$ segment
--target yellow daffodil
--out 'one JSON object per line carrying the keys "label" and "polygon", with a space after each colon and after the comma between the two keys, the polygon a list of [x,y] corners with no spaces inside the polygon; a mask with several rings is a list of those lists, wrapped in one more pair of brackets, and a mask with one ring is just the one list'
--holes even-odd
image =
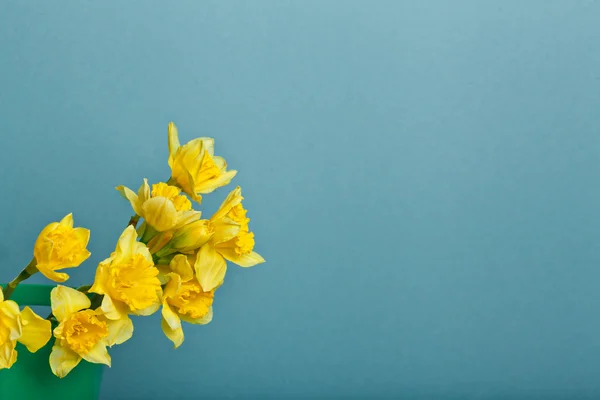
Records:
{"label": "yellow daffodil", "polygon": [[128,314],[149,315],[153,313],[160,307],[162,290],[160,282],[157,276],[159,272],[155,266],[148,248],[143,243],[136,241],[137,235],[134,226],[128,226],[124,231],[119,239],[115,252],[108,258],[100,263],[97,269],[95,280],[90,292],[104,295],[101,307],[107,318],[117,320]]}
{"label": "yellow daffodil", "polygon": [[44,228],[37,238],[34,249],[34,256],[37,263],[37,269],[46,277],[51,280],[58,282],[65,282],[70,277],[65,273],[58,273],[57,270],[68,268],[77,267],[90,256],[90,252],[86,249],[90,236],[90,230],[78,227],[73,229],[73,218],[71,213],[60,221],[51,223]]}
{"label": "yellow daffodil", "polygon": [[246,215],[247,211],[242,206],[241,188],[238,187],[232,191],[221,205],[218,211],[211,217],[210,221],[214,229],[214,233],[209,241],[201,247],[197,255],[195,266],[197,277],[203,288],[210,291],[223,281],[226,271],[226,259],[242,267],[250,267],[266,261],[258,253],[254,252],[254,234],[250,232],[248,224],[250,220]]}
{"label": "yellow daffodil", "polygon": [[51,336],[51,325],[50,321],[44,320],[32,311],[29,307],[25,307],[23,311],[20,311],[18,305],[14,301],[8,300],[4,301],[2,291],[0,288],[0,369],[10,368],[17,361],[17,356],[16,343],[19,342],[26,346],[29,351],[33,353],[43,347],[49,340]]}
{"label": "yellow daffodil", "polygon": [[185,338],[181,324],[181,320],[192,324],[208,324],[212,319],[212,306],[214,295],[214,289],[209,291],[204,291],[201,285],[194,276],[193,270],[185,255],[177,255],[173,259],[170,265],[172,273],[168,274],[170,279],[164,288],[162,315],[161,325],[164,333],[174,344],[175,348],[179,347]]}
{"label": "yellow daffodil", "polygon": [[181,189],[162,182],[152,185],[151,191],[146,178],[144,182],[139,189],[137,194],[127,187],[119,186],[116,188],[130,203],[135,213],[145,219],[146,223],[152,227],[157,231],[161,232],[177,228],[196,220],[200,219],[201,213],[192,209],[192,204],[186,196],[181,194]]}
{"label": "yellow daffodil", "polygon": [[178,137],[178,131],[174,123],[171,122],[168,127],[169,157],[168,163],[172,170],[171,180],[175,182],[186,193],[195,200],[199,202],[201,198],[200,194],[210,193],[216,189],[229,183],[238,171],[233,170],[227,171],[227,163],[222,157],[214,156],[214,139],[204,137],[195,139],[181,146]]}
{"label": "yellow daffodil", "polygon": [[123,343],[131,337],[133,332],[133,326],[131,320],[126,315],[117,320],[107,319],[101,309],[95,310],[88,309],[91,305],[90,299],[84,294],[74,289],[59,285],[51,291],[51,302],[52,312],[60,324],[54,329],[55,342],[50,357],[50,365],[53,373],[60,378],[65,377],[83,359],[92,363],[111,365],[111,359],[107,351],[107,347]]}

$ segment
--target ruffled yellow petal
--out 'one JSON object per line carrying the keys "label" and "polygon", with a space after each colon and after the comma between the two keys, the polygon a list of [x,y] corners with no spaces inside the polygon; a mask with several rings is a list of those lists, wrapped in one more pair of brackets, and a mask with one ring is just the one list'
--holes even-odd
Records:
{"label": "ruffled yellow petal", "polygon": [[212,244],[208,243],[201,248],[197,255],[196,262],[194,266],[197,278],[204,291],[209,291],[217,287],[223,282],[227,268],[225,260],[220,254],[218,254]]}
{"label": "ruffled yellow petal", "polygon": [[181,320],[188,323],[193,324],[205,325],[211,322],[213,318],[213,310],[212,305],[209,309],[208,313],[204,316],[200,318],[192,318],[188,316],[184,315],[180,315]]}
{"label": "ruffled yellow petal", "polygon": [[253,251],[249,253],[239,255],[235,251],[235,249],[227,247],[228,248],[218,248],[218,252],[227,260],[236,264],[242,267],[251,267],[258,264],[265,262],[264,258],[257,253]]}
{"label": "ruffled yellow petal", "polygon": [[22,334],[18,339],[19,342],[26,346],[30,352],[34,353],[45,345],[50,339],[52,335],[50,321],[43,319],[32,311],[30,307],[25,307],[21,313],[22,323],[23,327],[22,330]]}
{"label": "ruffled yellow petal", "polygon": [[69,374],[71,370],[77,366],[81,360],[81,356],[73,351],[62,346],[57,341],[54,345],[49,359],[52,372],[59,378],[63,378]]}
{"label": "ruffled yellow petal", "polygon": [[0,345],[0,369],[6,369],[11,368],[14,363],[16,362],[18,353],[15,348],[16,346],[16,340],[10,340]]}
{"label": "ruffled yellow petal", "polygon": [[22,324],[19,306],[13,300],[7,300],[0,303],[0,331],[2,335],[1,339],[6,338],[6,340],[12,341],[18,339],[22,334]]}
{"label": "ruffled yellow petal", "polygon": [[179,347],[184,341],[184,334],[181,326],[181,322],[178,316],[174,313],[166,302],[163,305],[161,326],[165,334],[174,344],[175,348]]}
{"label": "ruffled yellow petal", "polygon": [[51,290],[51,306],[53,315],[57,318],[58,321],[63,321],[75,313],[86,308],[89,308],[91,304],[90,299],[83,293],[71,288],[60,285]]}

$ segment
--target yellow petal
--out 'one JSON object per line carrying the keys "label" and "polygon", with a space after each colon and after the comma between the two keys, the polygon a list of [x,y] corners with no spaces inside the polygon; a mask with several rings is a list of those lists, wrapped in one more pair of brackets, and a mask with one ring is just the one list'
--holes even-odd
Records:
{"label": "yellow petal", "polygon": [[154,314],[160,307],[160,303],[155,303],[143,309],[138,310],[134,313],[139,316],[148,316]]}
{"label": "yellow petal", "polygon": [[54,345],[49,359],[51,368],[53,373],[60,378],[63,378],[69,374],[71,370],[78,365],[82,358],[78,354],[67,348],[63,347],[56,341]]}
{"label": "yellow petal", "polygon": [[258,264],[265,262],[264,258],[255,252],[240,255],[235,252],[235,249],[228,247],[218,248],[218,252],[227,260],[236,264],[242,267],[251,267]]}
{"label": "yellow petal", "polygon": [[140,202],[138,197],[137,194],[130,189],[122,185],[121,186],[117,186],[116,188],[120,193],[123,197],[129,201],[134,211],[137,215],[141,214]]}
{"label": "yellow petal", "polygon": [[163,317],[161,322],[161,326],[165,334],[174,344],[175,348],[179,347],[182,343],[184,339],[184,335],[179,317],[172,311],[166,302],[164,303],[162,313]]}
{"label": "yellow petal", "polygon": [[181,286],[182,280],[179,274],[171,273],[167,275],[169,279],[163,291],[163,298],[167,299],[167,298],[175,297]]}
{"label": "yellow petal", "polygon": [[137,237],[137,233],[135,229],[132,225],[129,225],[122,233],[120,237],[116,248],[116,252],[120,255],[129,255],[133,252],[135,245]]}
{"label": "yellow petal", "polygon": [[220,170],[224,172],[226,170],[227,166],[226,160],[222,157],[213,155],[213,161],[215,164],[219,169]]}
{"label": "yellow petal", "polygon": [[52,335],[51,330],[51,325],[50,321],[43,319],[32,311],[30,307],[25,307],[21,313],[22,323],[23,323],[22,334],[18,341],[27,347],[30,352],[34,353],[45,345],[50,339]]}
{"label": "yellow petal", "polygon": [[53,247],[52,242],[47,239],[48,234],[56,229],[60,225],[57,221],[49,224],[41,231],[36,240],[34,247],[34,255],[36,259],[38,264],[42,263],[46,263],[49,261],[51,252]]}
{"label": "yellow petal", "polygon": [[65,225],[72,228],[74,224],[72,213],[71,213],[66,216],[60,221],[60,225]]}
{"label": "yellow petal", "polygon": [[214,247],[209,243],[201,248],[197,255],[196,262],[194,266],[195,268],[197,278],[204,291],[210,291],[222,283],[226,273],[226,263],[223,257],[217,253]]}
{"label": "yellow petal", "polygon": [[1,285],[0,287],[0,302],[3,302],[4,300],[3,289]]}
{"label": "yellow petal", "polygon": [[[18,339],[22,334],[22,324],[19,307],[13,300],[7,300],[0,303],[0,332],[2,332],[5,338],[10,341]],[[0,340],[4,339],[0,336]]]}
{"label": "yellow petal", "polygon": [[151,190],[147,178],[144,178],[143,182],[139,189],[138,190],[138,196],[140,206],[142,204],[151,197]]}
{"label": "yellow petal", "polygon": [[144,217],[147,223],[158,231],[161,232],[171,229],[177,224],[178,213],[172,201],[168,198],[159,196],[150,199],[145,202],[142,207]]}
{"label": "yellow petal", "polygon": [[216,189],[226,185],[234,178],[237,173],[237,170],[229,170],[231,171],[224,172],[217,178],[212,180],[200,183],[195,186],[195,192],[202,194],[207,194],[212,192]]}
{"label": "yellow petal", "polygon": [[16,362],[18,353],[15,348],[16,346],[16,340],[9,340],[0,345],[0,370],[3,369],[11,368],[14,363]]}
{"label": "yellow petal", "polygon": [[92,286],[89,290],[90,293],[102,294],[106,294],[106,290],[105,286],[109,275],[109,267],[112,257],[111,257],[99,263],[99,264],[96,270],[95,278]]}
{"label": "yellow petal", "polygon": [[240,186],[238,186],[230,192],[224,201],[223,201],[218,210],[211,218],[213,222],[226,216],[232,208],[241,203],[243,199],[241,190]]}
{"label": "yellow petal", "polygon": [[89,298],[83,293],[71,288],[60,285],[51,290],[51,306],[53,315],[57,318],[58,321],[62,321],[66,319],[74,313],[90,307],[91,303]]}
{"label": "yellow petal", "polygon": [[80,354],[83,359],[89,362],[99,364],[104,364],[110,367],[111,365],[111,359],[106,347],[106,343],[104,341],[100,341],[86,353]]}
{"label": "yellow petal", "polygon": [[216,244],[222,243],[232,239],[237,236],[241,229],[241,225],[229,218],[224,217],[214,221],[213,224],[214,230],[215,232],[212,238],[212,242]]}
{"label": "yellow petal", "polygon": [[170,269],[176,274],[180,276],[182,281],[186,282],[192,279],[194,272],[190,264],[186,255],[178,254],[173,259],[170,264]]}
{"label": "yellow petal", "polygon": [[41,263],[38,263],[37,266],[38,271],[43,274],[46,278],[55,282],[62,283],[68,280],[69,279],[69,275],[65,273],[62,273],[56,272],[50,268],[45,264]]}
{"label": "yellow petal", "polygon": [[131,338],[133,333],[134,328],[132,321],[127,315],[122,318],[114,321],[108,320],[108,327],[109,335],[107,339],[109,346],[118,345],[123,343]]}
{"label": "yellow petal", "polygon": [[193,210],[189,211],[183,211],[179,212],[177,218],[177,222],[173,229],[179,228],[191,223],[200,219],[202,214],[200,211],[196,211]]}
{"label": "yellow petal", "polygon": [[109,295],[104,295],[102,303],[101,308],[104,313],[105,317],[112,320],[118,320],[122,318],[128,314],[128,309],[126,305],[119,302],[117,303],[113,302]]}
{"label": "yellow petal", "polygon": [[177,150],[180,146],[178,135],[178,131],[176,125],[171,121],[168,126],[168,135],[169,157],[169,166],[172,166],[173,159],[175,156]]}
{"label": "yellow petal", "polygon": [[194,319],[195,318],[190,318],[189,316],[183,315],[180,316],[182,321],[192,324],[198,324],[203,325],[207,324],[211,322],[213,317],[213,310],[212,305],[209,309],[208,313],[204,316],[203,317]]}

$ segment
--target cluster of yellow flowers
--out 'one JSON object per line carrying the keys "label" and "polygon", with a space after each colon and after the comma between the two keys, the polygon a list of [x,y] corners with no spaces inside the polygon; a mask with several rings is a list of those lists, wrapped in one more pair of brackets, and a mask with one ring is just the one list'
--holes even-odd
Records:
{"label": "cluster of yellow flowers", "polygon": [[136,193],[122,185],[116,188],[130,203],[135,215],[121,235],[113,253],[98,265],[93,285],[75,289],[59,285],[51,291],[51,315],[45,320],[26,307],[22,310],[9,297],[19,283],[38,272],[54,282],[64,283],[70,276],[60,270],[79,266],[91,255],[87,248],[90,230],[74,226],[72,215],[68,215],[59,222],[52,223],[42,230],[34,246],[34,257],[28,266],[0,292],[0,369],[9,368],[17,361],[16,343],[20,342],[32,353],[44,347],[53,335],[55,339],[49,361],[53,373],[60,378],[65,377],[82,359],[93,363],[112,364],[107,348],[125,342],[133,335],[133,324],[130,315],[146,316],[162,310],[162,330],[177,348],[185,340],[181,321],[193,324],[208,324],[213,318],[212,306],[216,290],[223,284],[227,268],[226,260],[243,267],[250,267],[265,261],[254,249],[254,235],[249,229],[249,219],[243,206],[241,190],[238,186],[228,195],[216,213],[209,219],[201,219],[201,212],[193,209],[192,201],[200,203],[203,195],[229,183],[237,172],[228,169],[224,158],[214,155],[214,139],[199,138],[180,146],[177,127],[170,122],[168,131],[170,180],[149,185],[146,179]]}

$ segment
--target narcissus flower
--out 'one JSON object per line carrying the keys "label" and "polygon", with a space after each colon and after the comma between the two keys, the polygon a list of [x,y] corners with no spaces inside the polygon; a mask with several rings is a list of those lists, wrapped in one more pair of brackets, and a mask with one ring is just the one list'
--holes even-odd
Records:
{"label": "narcissus flower", "polygon": [[157,276],[159,272],[154,264],[148,248],[143,243],[136,241],[137,235],[134,226],[128,226],[124,231],[119,239],[115,252],[108,258],[100,263],[96,271],[95,280],[90,292],[104,295],[101,307],[107,318],[117,320],[128,314],[149,315],[153,313],[160,307],[162,290],[160,282]]}
{"label": "narcissus flower", "polygon": [[88,309],[91,305],[90,299],[84,294],[74,289],[59,285],[51,291],[51,302],[52,312],[60,324],[54,329],[55,342],[50,357],[50,365],[54,374],[60,378],[65,377],[83,359],[89,362],[111,365],[111,359],[107,351],[107,347],[123,343],[131,337],[133,332],[133,326],[131,320],[126,315],[117,320],[111,320],[106,317],[101,309],[95,310]]}
{"label": "narcissus flower", "polygon": [[201,213],[193,210],[191,203],[187,197],[181,194],[181,189],[162,182],[152,185],[151,191],[146,178],[139,189],[137,194],[130,189],[124,186],[119,186],[116,188],[130,203],[135,213],[145,219],[146,223],[152,227],[157,231],[161,232],[177,228],[185,225],[200,218]]}
{"label": "narcissus flower", "polygon": [[184,335],[181,323],[183,321],[193,324],[208,324],[212,319],[212,307],[214,296],[214,289],[206,292],[194,276],[193,270],[185,255],[177,255],[173,259],[170,265],[172,273],[168,274],[169,280],[164,289],[162,315],[162,320],[161,325],[164,333],[174,344],[175,348],[179,347],[182,343],[184,339]]}
{"label": "narcissus flower", "polygon": [[169,155],[168,163],[172,170],[171,179],[174,182],[186,193],[195,200],[199,202],[201,198],[200,194],[210,193],[216,189],[229,183],[238,171],[233,170],[227,171],[227,163],[222,157],[214,156],[214,139],[205,137],[195,139],[181,146],[178,137],[178,131],[174,123],[170,122],[168,129]]}
{"label": "narcissus flower", "polygon": [[241,187],[237,187],[229,194],[216,213],[211,217],[210,221],[214,230],[214,234],[206,244],[202,246],[197,255],[195,266],[197,277],[203,288],[210,291],[223,281],[226,271],[226,259],[242,267],[250,267],[265,262],[262,256],[253,251],[255,243],[254,238],[254,233],[250,232],[248,224],[250,220],[246,215],[247,211],[242,205]]}
{"label": "narcissus flower", "polygon": [[68,268],[77,267],[92,254],[86,249],[90,236],[90,230],[78,227],[73,229],[73,218],[71,213],[60,221],[51,223],[44,228],[37,238],[34,249],[34,256],[37,263],[37,269],[46,277],[51,280],[58,282],[64,282],[70,277],[65,273],[58,273],[57,270]]}
{"label": "narcissus flower", "polygon": [[50,321],[44,320],[32,311],[29,307],[25,307],[21,312],[16,302],[9,300],[5,301],[0,287],[0,369],[10,368],[17,361],[17,356],[16,343],[19,342],[26,346],[29,351],[34,353],[45,345],[49,340],[51,336],[51,325]]}

